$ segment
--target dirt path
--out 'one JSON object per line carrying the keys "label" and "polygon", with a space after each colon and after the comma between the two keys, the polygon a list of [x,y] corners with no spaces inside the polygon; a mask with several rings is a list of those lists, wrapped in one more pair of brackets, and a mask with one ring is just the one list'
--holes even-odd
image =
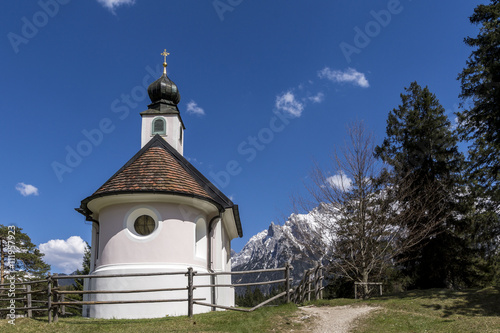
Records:
{"label": "dirt path", "polygon": [[349,306],[327,307],[321,307],[307,306],[299,308],[307,314],[317,318],[318,319],[313,321],[312,333],[348,333],[353,326],[355,320],[361,316],[365,315],[372,311],[379,309],[380,308],[364,306],[358,307]]}

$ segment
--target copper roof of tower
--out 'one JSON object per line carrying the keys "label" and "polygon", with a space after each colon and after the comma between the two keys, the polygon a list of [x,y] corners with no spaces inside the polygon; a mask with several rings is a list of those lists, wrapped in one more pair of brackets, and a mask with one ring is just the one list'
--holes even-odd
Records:
{"label": "copper roof of tower", "polygon": [[148,94],[153,105],[154,104],[159,102],[163,102],[170,105],[177,105],[180,101],[180,94],[177,87],[175,83],[169,79],[165,72],[161,77],[149,85],[148,90]]}
{"label": "copper roof of tower", "polygon": [[149,85],[147,90],[149,96],[152,103],[147,107],[150,109],[164,112],[167,111],[173,112],[178,111],[177,105],[180,101],[180,94],[177,87],[175,83],[168,78],[166,69],[167,67],[166,57],[170,54],[166,50],[160,55],[164,56],[164,61],[163,65],[164,69],[162,76],[158,79]]}

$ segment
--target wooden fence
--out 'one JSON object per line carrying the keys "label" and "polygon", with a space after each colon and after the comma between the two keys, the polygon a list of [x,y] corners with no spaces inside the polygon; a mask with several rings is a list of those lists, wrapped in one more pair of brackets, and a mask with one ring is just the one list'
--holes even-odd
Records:
{"label": "wooden fence", "polygon": [[[357,299],[359,294],[361,297],[359,298],[364,298],[368,297],[364,290],[365,286],[369,288],[371,285],[380,287],[379,288],[379,295],[382,296],[383,294],[383,283],[379,282],[355,282],[354,285],[354,289],[355,299]],[[369,289],[368,294],[370,294],[372,290],[370,289]],[[358,290],[358,286],[361,286],[362,288]]]}
{"label": "wooden fence", "polygon": [[312,295],[316,301],[323,298],[323,266],[318,264],[316,267],[305,271],[304,275],[299,284],[295,288],[292,297],[291,301],[297,304],[305,303],[303,302],[307,301],[311,301]]}
{"label": "wooden fence", "polygon": [[[33,311],[48,311],[47,301],[34,299],[34,296],[41,295],[47,295],[47,290],[46,288],[47,280],[32,280],[30,281],[23,281],[0,284],[0,302],[8,302],[9,306],[6,308],[0,309],[0,313],[6,312],[8,314],[15,314],[19,311],[25,312],[26,316],[31,317],[33,316]],[[15,303],[16,301],[24,303],[22,307],[18,307]],[[40,288],[41,289],[33,289],[33,286]]]}
{"label": "wooden fence", "polygon": [[[177,302],[187,302],[188,308],[188,316],[192,318],[194,305],[208,306],[214,310],[218,308],[248,312],[253,311],[281,297],[285,297],[286,302],[302,303],[308,300],[322,298],[323,286],[323,267],[319,263],[315,268],[305,271],[302,280],[296,287],[292,288],[291,283],[292,279],[290,273],[293,268],[288,262],[283,268],[228,272],[199,273],[190,268],[186,271],[168,272],[96,275],[69,275],[60,276],[56,274],[50,275],[43,280],[18,282],[14,284],[20,286],[26,291],[16,292],[16,296],[24,296],[16,298],[6,298],[4,293],[0,293],[1,300],[11,302],[12,299],[23,302],[24,307],[15,307],[15,312],[24,311],[28,317],[32,316],[32,310],[48,311],[48,323],[57,322],[60,314],[64,315],[67,307],[79,307],[83,305],[142,303]],[[160,276],[161,275],[185,275],[187,279],[187,287],[177,288],[146,289],[136,290],[62,290],[59,286],[59,280],[68,279],[92,279],[126,277]],[[285,291],[264,301],[250,309],[224,306],[207,302],[205,298],[194,298],[193,291],[200,288],[236,287],[270,285],[268,284],[284,284]],[[83,301],[72,299],[72,295],[98,294],[141,293],[168,291],[182,291],[187,290],[187,297],[180,299],[129,300],[101,301]],[[194,276],[202,276],[239,275],[269,272],[283,272],[283,278],[270,281],[232,284],[193,284]],[[43,294],[47,297],[45,301],[38,301],[40,306],[34,306],[33,294]],[[32,290],[30,286],[42,283],[47,287],[38,290]],[[8,289],[11,284],[2,284],[0,288],[0,292]],[[0,313],[9,312],[12,308],[0,308]]]}

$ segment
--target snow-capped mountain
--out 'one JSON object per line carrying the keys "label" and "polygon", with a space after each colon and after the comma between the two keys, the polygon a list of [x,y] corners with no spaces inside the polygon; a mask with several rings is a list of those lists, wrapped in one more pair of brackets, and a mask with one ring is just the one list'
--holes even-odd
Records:
{"label": "snow-capped mountain", "polygon": [[[284,267],[287,261],[291,262],[293,267],[292,276],[296,283],[303,275],[304,271],[315,266],[317,262],[322,260],[321,255],[309,247],[304,246],[304,231],[309,235],[315,235],[315,239],[326,248],[329,242],[328,237],[320,227],[318,223],[318,218],[323,216],[323,207],[319,206],[307,214],[292,214],[283,225],[277,225],[272,222],[268,229],[261,232],[251,238],[239,253],[233,253],[232,260],[232,271],[241,271],[277,268]],[[233,276],[233,283],[242,283],[260,281],[284,279],[283,272],[276,272],[274,273],[265,273],[240,276],[237,275]],[[261,288],[264,293],[270,289]]]}

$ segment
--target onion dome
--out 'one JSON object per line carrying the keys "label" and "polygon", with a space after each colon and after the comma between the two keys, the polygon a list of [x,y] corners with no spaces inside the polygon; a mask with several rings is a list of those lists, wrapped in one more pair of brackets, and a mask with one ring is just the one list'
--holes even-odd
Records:
{"label": "onion dome", "polygon": [[149,85],[148,90],[148,94],[152,103],[151,106],[156,109],[162,104],[170,105],[175,107],[180,101],[180,94],[177,87],[175,83],[168,78],[166,70],[167,65],[166,58],[169,54],[164,50],[165,51],[160,55],[164,55],[164,64],[163,62],[164,70],[162,76],[158,79]]}
{"label": "onion dome", "polygon": [[152,103],[163,102],[173,105],[177,105],[180,101],[180,94],[177,87],[175,83],[169,79],[165,71],[162,76],[151,84],[149,85],[148,89],[148,93]]}

